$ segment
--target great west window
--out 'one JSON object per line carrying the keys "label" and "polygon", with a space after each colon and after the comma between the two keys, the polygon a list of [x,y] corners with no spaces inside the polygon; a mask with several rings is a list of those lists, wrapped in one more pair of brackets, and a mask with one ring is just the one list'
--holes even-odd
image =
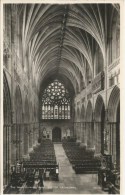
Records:
{"label": "great west window", "polygon": [[70,119],[70,107],[71,101],[70,96],[67,89],[66,89],[62,83],[57,80],[55,80],[50,84],[49,84],[47,88],[44,91],[42,97],[42,111],[41,118],[44,119]]}

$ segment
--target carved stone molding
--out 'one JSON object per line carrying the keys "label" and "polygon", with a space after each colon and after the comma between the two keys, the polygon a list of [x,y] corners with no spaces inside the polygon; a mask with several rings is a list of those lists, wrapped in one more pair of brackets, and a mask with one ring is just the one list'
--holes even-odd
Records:
{"label": "carved stone molding", "polygon": [[102,90],[104,90],[104,71],[103,71],[99,73],[94,79],[92,83],[92,91],[94,94]]}

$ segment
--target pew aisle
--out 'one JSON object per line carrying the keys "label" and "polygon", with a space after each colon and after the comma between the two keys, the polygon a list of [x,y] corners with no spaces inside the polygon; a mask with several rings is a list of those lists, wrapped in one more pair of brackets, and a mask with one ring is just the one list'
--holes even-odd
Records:
{"label": "pew aisle", "polygon": [[106,194],[106,192],[103,192],[100,187],[100,186],[97,185],[97,174],[75,174],[74,170],[73,170],[71,165],[68,159],[62,146],[62,144],[54,144],[54,147],[57,161],[59,164],[59,181],[44,181],[44,189],[43,193],[64,194]]}

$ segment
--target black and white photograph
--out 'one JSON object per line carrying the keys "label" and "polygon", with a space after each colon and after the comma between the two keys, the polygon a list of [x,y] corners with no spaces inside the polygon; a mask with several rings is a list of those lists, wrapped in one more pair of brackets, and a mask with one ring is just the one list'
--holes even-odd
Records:
{"label": "black and white photograph", "polygon": [[1,175],[2,179],[2,194],[121,194],[121,132],[124,130],[120,128],[120,67],[121,19],[121,11],[122,7],[120,3],[102,1],[102,3],[94,2],[71,2],[46,2],[42,0],[38,2],[12,1],[1,3],[2,17],[1,39],[2,51],[2,102],[3,106],[1,115],[2,117],[2,135],[1,139],[2,147],[1,159],[2,169]]}

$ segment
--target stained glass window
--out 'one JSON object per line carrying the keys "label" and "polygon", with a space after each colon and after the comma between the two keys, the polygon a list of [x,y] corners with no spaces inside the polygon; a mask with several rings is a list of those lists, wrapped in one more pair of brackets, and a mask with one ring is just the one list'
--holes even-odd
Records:
{"label": "stained glass window", "polygon": [[62,83],[57,80],[54,80],[53,83],[49,84],[47,88],[44,90],[42,98],[42,104],[41,108],[42,112],[41,117],[43,119],[70,119],[70,107],[71,101],[70,96],[67,89],[66,89]]}

